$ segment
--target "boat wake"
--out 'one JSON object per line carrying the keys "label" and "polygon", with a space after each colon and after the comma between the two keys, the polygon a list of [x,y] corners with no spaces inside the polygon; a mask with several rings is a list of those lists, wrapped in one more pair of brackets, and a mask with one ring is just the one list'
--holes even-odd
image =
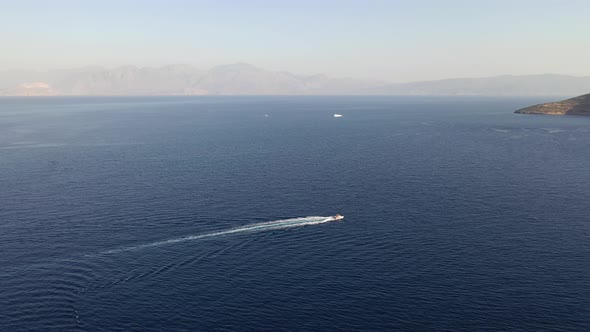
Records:
{"label": "boat wake", "polygon": [[144,244],[104,251],[100,254],[111,254],[142,249],[146,248],[172,244],[209,238],[222,236],[241,233],[251,233],[268,231],[299,227],[322,224],[328,222],[338,220],[334,217],[316,216],[311,216],[307,217],[304,217],[257,223],[219,231],[193,235],[165,240]]}
{"label": "boat wake", "polygon": [[218,249],[209,248],[186,255],[128,255],[124,254],[138,253],[143,249],[235,234],[247,234],[322,224],[337,220],[333,217],[312,216],[251,224],[238,227],[158,241],[97,252],[90,254],[29,264],[17,265],[11,268],[0,268],[0,280],[4,283],[0,293],[0,308],[7,310],[0,311],[1,330],[14,331],[27,329],[28,325],[24,325],[32,319],[42,325],[38,330],[46,330],[83,329],[85,323],[81,321],[77,304],[83,302],[87,295],[91,302],[99,296],[112,296],[112,287],[129,282],[139,285],[149,284],[148,278],[155,278],[156,282],[163,280],[161,274],[172,273],[188,264],[192,264],[212,255],[219,253]]}

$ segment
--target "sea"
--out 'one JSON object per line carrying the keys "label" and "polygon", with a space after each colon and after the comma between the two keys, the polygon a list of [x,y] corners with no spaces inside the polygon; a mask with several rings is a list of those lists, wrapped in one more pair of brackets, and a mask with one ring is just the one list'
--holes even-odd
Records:
{"label": "sea", "polygon": [[[512,114],[518,108],[555,99],[550,97],[459,97],[219,96],[179,97],[49,97],[0,99],[0,331],[532,331],[590,331],[590,117]],[[330,221],[336,213],[345,215],[342,221]]]}

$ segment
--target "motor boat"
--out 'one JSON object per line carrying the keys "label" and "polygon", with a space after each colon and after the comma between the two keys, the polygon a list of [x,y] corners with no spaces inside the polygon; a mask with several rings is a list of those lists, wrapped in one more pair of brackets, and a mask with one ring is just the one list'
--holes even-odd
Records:
{"label": "motor boat", "polygon": [[337,118],[338,118],[342,117],[342,114],[334,114],[334,117]]}
{"label": "motor boat", "polygon": [[336,221],[344,219],[344,216],[339,214],[337,214],[331,217],[332,219],[332,221]]}

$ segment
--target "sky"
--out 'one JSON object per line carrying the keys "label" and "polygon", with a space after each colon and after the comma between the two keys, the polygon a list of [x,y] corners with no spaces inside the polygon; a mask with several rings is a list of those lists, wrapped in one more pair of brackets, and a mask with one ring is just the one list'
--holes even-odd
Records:
{"label": "sky", "polygon": [[0,70],[43,70],[73,68],[92,65],[114,67],[123,65],[160,66],[171,64],[189,64],[205,70],[216,65],[245,62],[267,69],[288,71],[299,74],[321,73],[336,77],[351,77],[401,82],[450,78],[553,73],[583,76],[590,74],[590,1],[564,0],[528,0],[494,1],[422,0],[409,1],[383,0],[282,0],[218,0],[214,1],[184,0],[95,0],[0,0]]}

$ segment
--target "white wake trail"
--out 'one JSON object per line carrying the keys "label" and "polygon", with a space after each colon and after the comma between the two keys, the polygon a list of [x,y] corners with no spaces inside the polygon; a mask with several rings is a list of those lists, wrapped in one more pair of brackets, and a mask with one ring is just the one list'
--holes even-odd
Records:
{"label": "white wake trail", "polygon": [[210,238],[227,235],[241,233],[251,233],[275,230],[298,227],[314,225],[326,223],[334,220],[333,217],[313,216],[304,217],[272,221],[252,224],[214,232],[192,235],[149,243],[116,249],[109,250],[101,252],[101,254],[111,254],[142,249],[152,247]]}

